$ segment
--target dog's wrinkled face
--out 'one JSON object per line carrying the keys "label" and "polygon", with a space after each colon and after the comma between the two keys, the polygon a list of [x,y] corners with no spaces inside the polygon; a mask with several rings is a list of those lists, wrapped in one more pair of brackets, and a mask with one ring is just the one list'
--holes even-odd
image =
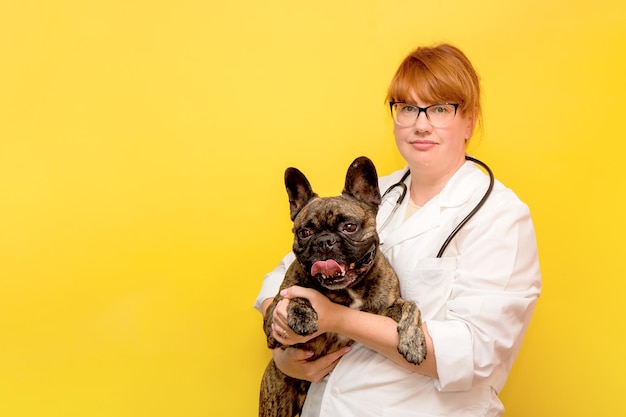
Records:
{"label": "dog's wrinkled face", "polygon": [[294,237],[293,250],[304,271],[311,275],[321,286],[331,290],[343,289],[351,286],[367,273],[372,265],[379,241],[376,231],[376,214],[380,198],[376,172],[373,164],[369,159],[362,157],[356,159],[348,170],[345,187],[341,195],[334,197],[319,198],[312,190],[308,181],[301,172],[294,168],[289,168],[285,174],[285,181],[290,200]]}
{"label": "dog's wrinkled face", "polygon": [[378,237],[376,233],[375,212],[372,208],[350,197],[340,196],[314,199],[301,210],[294,221],[294,238],[293,251],[305,270],[324,287],[333,290],[349,287],[368,271],[372,264],[378,244]]}

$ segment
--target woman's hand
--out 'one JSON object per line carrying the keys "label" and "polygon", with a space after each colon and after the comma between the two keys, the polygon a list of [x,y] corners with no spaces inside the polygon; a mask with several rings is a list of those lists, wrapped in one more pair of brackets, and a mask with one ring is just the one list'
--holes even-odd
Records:
{"label": "woman's hand", "polygon": [[273,358],[278,368],[287,375],[294,378],[314,382],[318,382],[331,372],[337,364],[341,357],[350,350],[349,346],[314,360],[310,360],[313,354],[313,352],[295,348],[277,348],[273,350]]}
{"label": "woman's hand", "polygon": [[272,317],[272,322],[271,326],[274,338],[283,345],[290,346],[299,343],[303,343],[321,334],[319,331],[309,335],[304,336],[296,333],[289,327],[287,318],[288,316],[287,310],[289,303],[289,299],[283,298],[276,305]]}
{"label": "woman's hand", "polygon": [[[291,345],[308,341],[319,335],[333,330],[337,320],[341,314],[341,309],[346,307],[334,303],[315,289],[293,286],[281,291],[280,295],[284,298],[278,302],[274,310],[272,318],[272,326],[274,338],[284,345]],[[308,299],[319,317],[317,323],[318,331],[310,335],[302,336],[295,333],[288,325],[288,316],[287,311],[289,300],[295,298],[304,298]]]}
{"label": "woman's hand", "polygon": [[[292,345],[310,340],[319,335],[334,330],[335,319],[341,315],[341,309],[346,307],[334,303],[318,291],[309,288],[293,286],[281,291],[282,300],[278,302],[273,312],[272,321],[273,336],[284,345]],[[351,349],[346,347],[311,361],[313,352],[295,348],[288,348],[284,349],[278,348],[273,350],[274,361],[280,370],[287,375],[298,379],[316,382],[322,379],[332,371],[341,357]],[[313,334],[305,336],[298,335],[289,327],[287,319],[287,308],[289,303],[292,298],[307,298],[318,315],[318,331]]]}

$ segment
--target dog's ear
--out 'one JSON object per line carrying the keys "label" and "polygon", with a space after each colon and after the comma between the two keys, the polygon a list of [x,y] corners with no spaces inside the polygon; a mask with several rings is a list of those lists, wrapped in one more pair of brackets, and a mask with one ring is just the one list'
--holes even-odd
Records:
{"label": "dog's ear", "polygon": [[371,160],[365,156],[361,156],[353,161],[347,172],[345,185],[342,194],[351,196],[372,206],[376,211],[381,202],[381,198],[378,183],[378,178],[375,166]]}
{"label": "dog's ear", "polygon": [[289,199],[291,220],[293,221],[302,208],[311,200],[317,197],[318,195],[312,191],[311,185],[303,173],[295,168],[291,167],[286,169],[284,179],[287,192]]}

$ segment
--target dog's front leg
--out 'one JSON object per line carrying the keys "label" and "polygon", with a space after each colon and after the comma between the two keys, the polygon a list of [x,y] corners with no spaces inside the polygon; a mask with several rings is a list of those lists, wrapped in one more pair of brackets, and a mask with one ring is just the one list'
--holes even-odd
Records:
{"label": "dog's front leg", "polygon": [[318,317],[317,313],[312,306],[309,300],[302,298],[295,298],[290,300],[287,310],[288,316],[288,325],[294,332],[302,336],[307,336],[315,333],[318,329]]}
{"label": "dog's front leg", "polygon": [[[315,333],[318,329],[318,317],[317,313],[313,308],[309,300],[302,298],[295,298],[290,300],[287,308],[288,324],[291,329],[296,333],[302,336],[307,336]],[[271,326],[273,313],[278,303],[282,298],[277,296],[267,309],[264,319],[264,330],[266,334],[268,348],[272,349],[280,346],[280,343],[274,338]]]}
{"label": "dog's front leg", "polygon": [[425,359],[427,352],[425,336],[422,329],[421,322],[421,312],[414,302],[407,300],[399,299],[389,308],[388,316],[392,318],[398,322],[397,330],[399,334],[399,341],[397,349],[405,358],[409,362],[413,364],[420,364]]}

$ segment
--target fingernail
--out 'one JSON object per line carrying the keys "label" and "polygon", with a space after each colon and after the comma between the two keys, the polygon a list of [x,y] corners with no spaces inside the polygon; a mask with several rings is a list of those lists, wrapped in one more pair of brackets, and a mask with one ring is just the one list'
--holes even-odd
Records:
{"label": "fingernail", "polygon": [[307,357],[312,357],[314,354],[314,352],[310,351],[306,351],[305,353]]}
{"label": "fingernail", "polygon": [[284,297],[287,295],[287,291],[288,290],[284,289],[280,291],[280,295]]}
{"label": "fingernail", "polygon": [[347,352],[351,351],[351,347],[349,346],[345,348],[344,351],[345,353],[349,353]]}

